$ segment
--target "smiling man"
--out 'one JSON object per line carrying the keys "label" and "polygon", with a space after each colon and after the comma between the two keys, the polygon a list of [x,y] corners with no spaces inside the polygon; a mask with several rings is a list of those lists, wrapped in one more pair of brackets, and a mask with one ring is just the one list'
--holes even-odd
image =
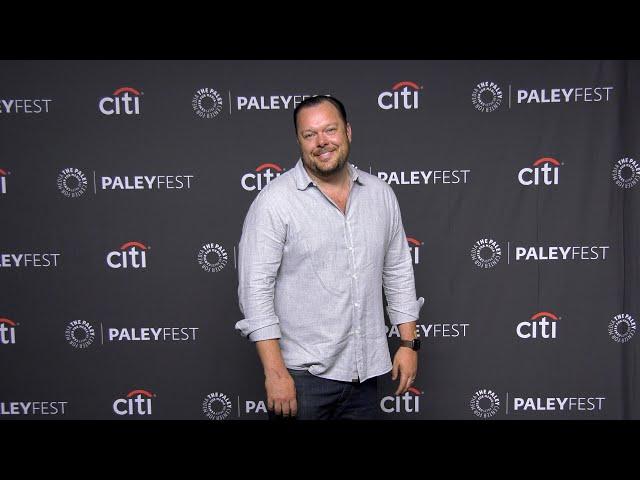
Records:
{"label": "smiling man", "polygon": [[[239,305],[245,318],[236,323],[236,329],[255,344],[264,369],[269,419],[378,419],[380,411],[377,395],[377,378],[391,370],[393,380],[399,379],[396,394],[404,394],[414,381],[417,371],[419,342],[416,338],[416,322],[425,299],[416,299],[412,262],[396,197],[390,186],[373,175],[358,170],[348,162],[352,133],[343,104],[334,97],[316,96],[305,100],[294,110],[294,125],[301,156],[295,167],[269,183],[254,200],[245,219],[239,249]],[[384,287],[390,323],[399,327],[402,342],[391,362],[384,321],[382,291]]]}

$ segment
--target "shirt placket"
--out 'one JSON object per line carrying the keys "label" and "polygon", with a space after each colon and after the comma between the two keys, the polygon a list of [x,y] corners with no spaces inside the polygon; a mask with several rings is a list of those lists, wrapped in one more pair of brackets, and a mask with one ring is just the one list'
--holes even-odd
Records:
{"label": "shirt placket", "polygon": [[362,323],[362,306],[361,291],[362,279],[357,267],[356,256],[356,245],[353,238],[358,238],[357,232],[353,230],[358,229],[355,212],[356,210],[353,206],[357,189],[353,183],[349,197],[344,218],[345,239],[348,252],[350,275],[350,296],[352,303],[352,324],[351,333],[354,340],[354,367],[352,375],[352,381],[358,381],[362,377],[358,372],[364,372],[364,351],[363,353],[364,344],[362,337],[364,330]]}

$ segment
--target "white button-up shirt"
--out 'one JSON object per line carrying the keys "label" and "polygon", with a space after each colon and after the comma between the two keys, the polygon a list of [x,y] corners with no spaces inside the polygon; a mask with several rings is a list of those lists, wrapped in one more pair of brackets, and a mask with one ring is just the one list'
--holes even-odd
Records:
{"label": "white button-up shirt", "polygon": [[352,183],[345,214],[313,183],[300,159],[294,168],[274,179],[255,198],[246,216],[239,246],[239,306],[245,318],[234,327],[252,341],[278,338],[285,365],[292,369],[305,369],[316,376],[349,382],[358,377],[361,381],[389,372],[392,367],[383,312],[382,288],[387,298],[387,310],[392,326],[417,320],[424,298],[416,299],[412,262],[397,200],[392,188],[382,180],[347,164]]}

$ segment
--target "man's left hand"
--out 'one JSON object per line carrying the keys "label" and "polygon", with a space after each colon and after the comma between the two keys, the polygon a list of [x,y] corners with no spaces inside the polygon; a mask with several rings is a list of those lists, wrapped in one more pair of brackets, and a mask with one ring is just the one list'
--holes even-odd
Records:
{"label": "man's left hand", "polygon": [[394,357],[392,373],[392,380],[396,380],[399,375],[400,380],[395,395],[407,393],[408,388],[412,385],[415,380],[417,372],[418,356],[418,352],[406,347],[399,347]]}

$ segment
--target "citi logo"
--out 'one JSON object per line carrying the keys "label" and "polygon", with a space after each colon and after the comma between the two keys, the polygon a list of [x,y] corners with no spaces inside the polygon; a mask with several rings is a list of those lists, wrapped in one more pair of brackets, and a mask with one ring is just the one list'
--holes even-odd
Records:
{"label": "citi logo", "polygon": [[612,171],[612,177],[618,187],[626,189],[634,187],[640,180],[640,165],[632,158],[624,157],[615,164]]}
{"label": "citi logo", "polygon": [[17,325],[16,323],[6,318],[0,318],[0,345],[16,344],[15,328]]}
{"label": "citi logo", "polygon": [[230,416],[232,406],[231,401],[224,393],[215,392],[207,395],[203,401],[202,406],[204,414],[211,420],[223,420]]}
{"label": "citi logo", "polygon": [[502,253],[501,249],[498,243],[492,239],[486,238],[476,242],[472,248],[470,254],[475,265],[481,268],[485,269],[494,267],[500,260]]}
{"label": "citi logo", "polygon": [[540,312],[533,315],[528,321],[524,321],[518,324],[516,330],[518,337],[525,339],[535,339],[540,338],[549,339],[547,338],[555,339],[557,335],[557,321],[561,318],[550,312]]}
{"label": "citi logo", "polygon": [[500,400],[496,393],[488,389],[479,389],[472,397],[470,401],[470,407],[473,413],[480,418],[485,419],[492,417],[498,412],[500,405]]}
{"label": "citi logo", "polygon": [[557,185],[559,182],[559,168],[561,164],[558,160],[550,157],[544,157],[535,161],[532,166],[521,169],[518,174],[518,179],[521,184],[526,186],[533,185],[539,185],[542,183],[545,185]]}
{"label": "citi logo", "polygon": [[383,412],[388,413],[419,413],[420,409],[420,397],[423,393],[414,386],[411,386],[403,396],[385,396],[380,402],[380,407]]}
{"label": "citi logo", "polygon": [[89,347],[95,339],[95,330],[92,325],[84,320],[75,320],[70,322],[65,331],[65,340],[71,345],[76,348],[83,349]]}
{"label": "citi logo", "polygon": [[152,415],[152,399],[156,396],[147,390],[137,389],[128,393],[125,398],[121,398],[114,401],[113,408],[114,413],[121,416],[128,415],[132,416],[137,415],[143,416]]}
{"label": "citi logo", "polygon": [[633,317],[628,314],[624,313],[616,315],[610,322],[608,328],[610,337],[617,343],[626,343],[634,336],[636,329],[636,323]]}
{"label": "citi logo", "polygon": [[493,112],[502,104],[503,94],[498,85],[492,82],[486,81],[478,84],[474,89],[472,93],[472,102],[475,108],[482,112]]}
{"label": "citi logo", "polygon": [[98,105],[101,113],[107,116],[124,114],[129,115],[140,115],[140,97],[144,94],[131,87],[122,87],[115,90],[111,97],[105,97],[100,100]]}
{"label": "citi logo", "polygon": [[417,265],[419,262],[420,257],[419,256],[420,252],[420,248],[424,243],[412,237],[407,236],[408,245],[413,259],[413,263]]}
{"label": "citi logo", "polygon": [[265,163],[258,166],[255,170],[255,172],[248,173],[242,176],[241,180],[241,184],[244,190],[249,191],[260,190],[266,186],[273,179],[279,176],[285,169],[274,163]]}
{"label": "citi logo", "polygon": [[397,110],[401,109],[410,110],[419,108],[419,93],[422,88],[415,83],[410,81],[402,81],[395,84],[390,91],[381,92],[378,98],[378,105],[381,109],[386,110],[392,109]]}
{"label": "citi logo", "polygon": [[58,188],[62,194],[68,198],[76,198],[84,194],[87,188],[88,183],[86,177],[82,171],[76,168],[65,168],[58,174],[57,183]]}
{"label": "citi logo", "polygon": [[113,251],[107,254],[106,261],[108,266],[115,269],[126,268],[132,268],[136,269],[141,268],[146,268],[146,251],[150,249],[150,248],[139,242],[131,241],[122,245],[119,251]]}
{"label": "citi logo", "polygon": [[8,172],[2,169],[0,169],[0,194],[6,194],[7,190],[6,189],[6,176],[11,172]]}

